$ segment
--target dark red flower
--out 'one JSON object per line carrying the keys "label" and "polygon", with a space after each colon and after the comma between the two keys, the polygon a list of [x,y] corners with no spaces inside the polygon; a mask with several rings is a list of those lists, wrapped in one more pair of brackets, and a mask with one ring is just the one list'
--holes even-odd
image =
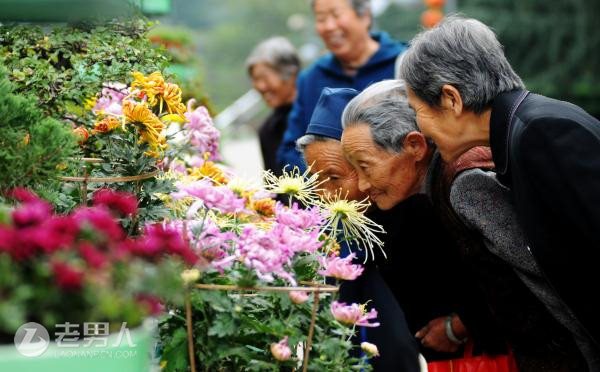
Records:
{"label": "dark red flower", "polygon": [[68,264],[63,262],[56,261],[52,263],[52,271],[54,276],[55,282],[59,288],[65,291],[70,291],[82,289],[84,273],[81,271]]}
{"label": "dark red flower", "polygon": [[32,191],[22,187],[18,187],[9,191],[7,195],[8,197],[18,201],[21,202],[28,202],[40,200],[40,198]]}
{"label": "dark red flower", "polygon": [[135,195],[129,193],[116,191],[108,188],[103,188],[95,192],[93,196],[93,204],[97,206],[99,205],[103,205],[120,215],[125,216],[132,215],[137,212],[138,202]]}
{"label": "dark red flower", "polygon": [[86,262],[88,266],[95,269],[99,269],[105,267],[108,262],[107,258],[102,252],[97,249],[91,244],[88,242],[84,242],[79,245],[79,251],[81,255]]}
{"label": "dark red flower", "polygon": [[11,213],[14,224],[19,227],[34,225],[37,225],[49,218],[52,214],[52,208],[49,203],[40,199],[36,199],[24,203]]}
{"label": "dark red flower", "polygon": [[17,240],[16,231],[12,227],[4,226],[0,225],[0,252],[6,252],[12,254],[13,247],[15,246],[16,238]]}
{"label": "dark red flower", "polygon": [[198,257],[194,251],[190,248],[188,243],[183,238],[180,231],[178,231],[175,227],[157,223],[158,224],[147,225],[145,229],[145,234],[140,240],[139,244],[152,246],[159,245],[162,251],[167,254],[180,256],[187,264],[192,265],[196,263],[198,259]]}
{"label": "dark red flower", "polygon": [[147,294],[138,294],[136,297],[137,302],[147,307],[149,314],[153,316],[157,315],[163,312],[164,308],[163,304],[161,303],[159,298],[155,296]]}
{"label": "dark red flower", "polygon": [[80,227],[84,227],[86,223],[89,224],[91,228],[103,234],[105,240],[114,241],[120,241],[125,237],[125,233],[122,228],[109,211],[104,207],[97,207],[89,208],[86,207],[77,209],[72,215],[72,218],[78,223]]}

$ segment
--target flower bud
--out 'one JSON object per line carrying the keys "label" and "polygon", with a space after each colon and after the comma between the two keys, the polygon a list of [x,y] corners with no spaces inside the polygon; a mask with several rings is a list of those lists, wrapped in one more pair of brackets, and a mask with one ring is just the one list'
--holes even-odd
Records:
{"label": "flower bud", "polygon": [[289,291],[289,296],[291,300],[294,304],[301,304],[307,301],[309,296],[306,292],[302,291]]}
{"label": "flower bud", "polygon": [[376,357],[380,355],[378,349],[376,345],[368,342],[362,342],[361,345],[361,349],[370,357]]}
{"label": "flower bud", "polygon": [[197,281],[200,277],[200,271],[197,269],[188,269],[190,270],[185,270],[181,273],[181,277],[185,285],[190,284],[191,284]]}
{"label": "flower bud", "polygon": [[271,352],[274,358],[279,361],[285,361],[290,359],[291,355],[291,350],[288,345],[287,340],[288,342],[288,336],[287,336],[277,343],[272,343],[270,347]]}
{"label": "flower bud", "polygon": [[81,126],[74,129],[73,128],[73,132],[77,138],[79,146],[83,144],[87,141],[89,137],[89,133],[87,129]]}

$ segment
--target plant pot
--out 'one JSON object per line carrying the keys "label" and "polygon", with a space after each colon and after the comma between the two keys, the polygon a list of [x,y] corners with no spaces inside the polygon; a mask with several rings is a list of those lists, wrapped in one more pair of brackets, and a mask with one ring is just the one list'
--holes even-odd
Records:
{"label": "plant pot", "polygon": [[155,322],[147,321],[141,326],[130,330],[131,340],[131,346],[126,335],[119,341],[119,334],[113,333],[106,338],[106,346],[94,344],[87,346],[71,347],[59,346],[56,342],[51,342],[46,351],[42,355],[29,357],[21,354],[14,344],[6,345],[0,345],[0,371],[37,372],[41,371],[48,372],[80,371],[93,372],[120,371],[149,371],[155,343]]}

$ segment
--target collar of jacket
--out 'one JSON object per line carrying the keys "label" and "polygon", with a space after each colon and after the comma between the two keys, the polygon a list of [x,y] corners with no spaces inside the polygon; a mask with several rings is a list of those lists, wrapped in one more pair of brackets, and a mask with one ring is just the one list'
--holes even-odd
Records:
{"label": "collar of jacket", "polygon": [[[360,74],[361,70],[369,68],[382,62],[387,62],[392,59],[396,59],[399,54],[406,49],[406,45],[393,39],[385,32],[375,32],[370,34],[372,38],[379,43],[379,49],[367,62],[367,63],[359,68],[358,73]],[[316,63],[317,66],[332,73],[347,77],[347,74],[343,71],[342,66],[338,59],[330,52],[319,59]]]}
{"label": "collar of jacket", "polygon": [[501,93],[495,98],[492,104],[492,109],[490,121],[490,146],[492,150],[493,161],[496,167],[497,174],[504,176],[508,173],[508,150],[509,138],[511,131],[511,123],[510,116],[520,103],[519,97],[526,91],[518,89],[512,91]]}

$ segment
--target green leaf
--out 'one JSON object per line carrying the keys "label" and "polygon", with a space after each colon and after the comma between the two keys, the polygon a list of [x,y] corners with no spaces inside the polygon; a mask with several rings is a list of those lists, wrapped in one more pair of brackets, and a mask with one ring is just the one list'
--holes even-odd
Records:
{"label": "green leaf", "polygon": [[211,336],[223,337],[235,334],[237,329],[235,322],[231,315],[223,313],[221,313],[216,316],[212,326],[208,329],[208,335]]}

